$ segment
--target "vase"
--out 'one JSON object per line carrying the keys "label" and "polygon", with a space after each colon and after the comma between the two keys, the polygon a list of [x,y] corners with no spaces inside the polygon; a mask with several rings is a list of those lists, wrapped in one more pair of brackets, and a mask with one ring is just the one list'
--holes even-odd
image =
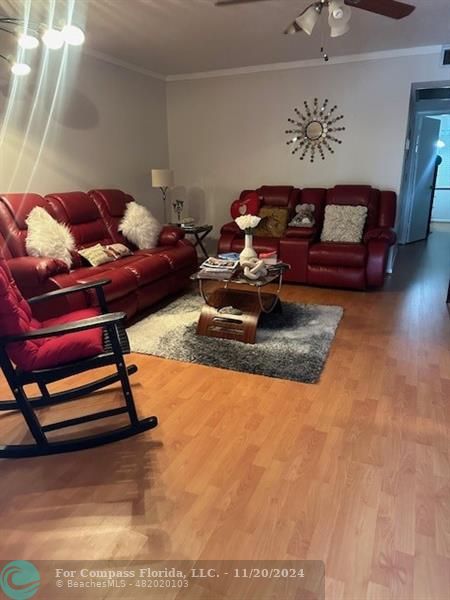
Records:
{"label": "vase", "polygon": [[244,248],[240,254],[240,263],[247,261],[248,259],[255,258],[257,257],[257,253],[255,251],[253,247],[253,238],[252,234],[247,234],[246,232],[245,237],[245,244]]}

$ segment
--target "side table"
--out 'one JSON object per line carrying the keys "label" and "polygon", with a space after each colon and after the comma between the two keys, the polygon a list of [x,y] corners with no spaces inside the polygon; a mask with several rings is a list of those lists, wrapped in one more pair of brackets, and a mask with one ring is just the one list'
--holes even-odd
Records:
{"label": "side table", "polygon": [[207,259],[209,256],[204,246],[203,241],[208,234],[212,231],[213,227],[212,225],[186,225],[181,227],[186,235],[190,235],[195,238],[194,247],[195,249],[199,246],[205,257]]}

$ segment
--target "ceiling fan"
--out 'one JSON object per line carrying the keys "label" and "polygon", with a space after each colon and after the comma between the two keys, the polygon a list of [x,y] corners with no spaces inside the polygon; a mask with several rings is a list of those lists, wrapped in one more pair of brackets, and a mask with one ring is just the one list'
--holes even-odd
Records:
{"label": "ceiling fan", "polygon": [[[286,29],[283,33],[292,34],[303,31],[310,36],[324,9],[328,7],[328,22],[330,26],[330,33],[331,37],[338,37],[348,32],[350,28],[351,7],[364,10],[397,20],[409,16],[415,9],[416,7],[397,0],[316,0],[307,6]],[[226,6],[259,2],[265,0],[215,0],[215,6]]]}

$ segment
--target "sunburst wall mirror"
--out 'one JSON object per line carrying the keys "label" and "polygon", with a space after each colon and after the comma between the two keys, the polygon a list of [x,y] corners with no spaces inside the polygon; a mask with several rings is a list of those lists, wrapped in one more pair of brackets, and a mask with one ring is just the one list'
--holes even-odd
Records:
{"label": "sunburst wall mirror", "polygon": [[294,147],[290,153],[299,155],[300,160],[304,160],[309,152],[310,162],[314,162],[315,158],[319,155],[324,161],[326,152],[333,154],[335,151],[333,145],[343,143],[335,135],[345,130],[345,126],[339,126],[339,122],[345,117],[336,113],[338,108],[336,104],[330,108],[328,99],[325,99],[323,103],[319,104],[319,100],[315,97],[311,107],[307,101],[304,101],[304,111],[302,112],[297,108],[294,109],[296,115],[295,118],[289,118],[288,121],[293,127],[285,131],[290,137],[286,145]]}

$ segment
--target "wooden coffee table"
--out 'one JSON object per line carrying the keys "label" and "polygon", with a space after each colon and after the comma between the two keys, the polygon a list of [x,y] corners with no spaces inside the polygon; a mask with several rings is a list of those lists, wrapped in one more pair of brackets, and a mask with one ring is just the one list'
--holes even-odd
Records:
{"label": "wooden coffee table", "polygon": [[[279,297],[282,285],[284,271],[290,267],[287,265],[283,265],[277,269],[272,271],[265,277],[255,281],[245,278],[241,271],[236,272],[229,280],[220,280],[206,273],[198,272],[192,278],[198,280],[200,292],[205,302],[200,315],[197,327],[197,335],[236,340],[245,343],[255,343],[257,327],[261,314],[281,311],[281,303]],[[219,281],[222,286],[209,293],[205,292],[204,281]],[[273,293],[263,292],[262,288],[272,283],[277,283],[277,290]],[[238,289],[229,285],[236,284],[246,289]],[[234,310],[223,310],[231,306]],[[232,314],[239,311],[241,314]]]}

